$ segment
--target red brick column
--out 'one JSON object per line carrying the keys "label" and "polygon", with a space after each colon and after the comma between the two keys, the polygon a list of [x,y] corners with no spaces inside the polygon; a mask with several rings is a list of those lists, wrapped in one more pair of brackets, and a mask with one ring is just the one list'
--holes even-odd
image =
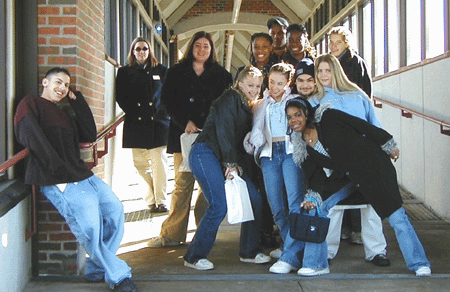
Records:
{"label": "red brick column", "polygon": [[[64,67],[71,72],[71,86],[75,89],[81,91],[89,104],[94,115],[98,130],[104,129],[104,90],[104,0],[39,0],[37,9],[38,19],[38,54],[39,74],[41,79],[48,69],[57,66]],[[40,195],[38,203],[38,209],[39,231],[37,247],[39,251],[39,274],[74,274],[79,272],[78,245],[64,220],[50,202],[46,200],[44,196]],[[104,167],[101,159],[99,166],[93,170],[101,177],[104,173]],[[87,158],[93,155],[90,151],[81,154]]]}

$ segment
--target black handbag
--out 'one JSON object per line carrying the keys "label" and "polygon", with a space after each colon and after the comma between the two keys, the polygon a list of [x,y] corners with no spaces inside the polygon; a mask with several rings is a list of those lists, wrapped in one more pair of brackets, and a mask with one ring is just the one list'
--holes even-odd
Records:
{"label": "black handbag", "polygon": [[326,238],[330,222],[330,218],[317,215],[320,212],[316,212],[315,216],[310,216],[303,213],[303,207],[300,213],[289,213],[290,231],[290,236],[295,239],[306,242],[322,243]]}

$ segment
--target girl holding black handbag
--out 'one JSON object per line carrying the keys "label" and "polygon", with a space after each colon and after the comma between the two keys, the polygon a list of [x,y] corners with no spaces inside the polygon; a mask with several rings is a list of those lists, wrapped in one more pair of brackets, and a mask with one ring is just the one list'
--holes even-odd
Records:
{"label": "girl holding black handbag", "polygon": [[[289,126],[293,132],[291,136],[294,146],[293,160],[305,170],[305,177],[310,189],[307,193],[301,207],[307,210],[314,210],[318,205],[322,214],[326,215],[329,209],[356,190],[370,203],[381,218],[387,218],[395,232],[397,240],[408,268],[418,276],[431,276],[430,265],[422,245],[402,206],[402,200],[399,192],[395,168],[389,159],[397,160],[399,156],[399,151],[392,136],[383,129],[376,127],[361,119],[331,108],[329,104],[323,104],[313,109],[307,100],[300,98],[287,101],[286,110]],[[315,276],[329,273],[326,241],[322,243],[316,243],[306,242],[304,251],[303,266],[297,273],[302,276]]]}

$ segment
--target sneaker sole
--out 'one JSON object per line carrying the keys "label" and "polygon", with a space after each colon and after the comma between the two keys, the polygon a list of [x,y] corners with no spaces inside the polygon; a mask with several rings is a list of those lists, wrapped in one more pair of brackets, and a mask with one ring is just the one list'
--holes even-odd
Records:
{"label": "sneaker sole", "polygon": [[187,267],[192,268],[198,270],[210,270],[214,269],[214,266],[211,267],[207,267],[203,268],[198,266],[194,264],[189,263],[186,261],[184,261],[184,266]]}
{"label": "sneaker sole", "polygon": [[268,263],[272,260],[270,259],[263,261],[258,261],[254,259],[252,259],[240,258],[240,261],[246,263],[262,264]]}
{"label": "sneaker sole", "polygon": [[298,275],[306,277],[309,277],[322,275],[329,274],[330,272],[328,268],[327,270],[323,270],[315,272],[316,273],[306,274],[298,274]]}

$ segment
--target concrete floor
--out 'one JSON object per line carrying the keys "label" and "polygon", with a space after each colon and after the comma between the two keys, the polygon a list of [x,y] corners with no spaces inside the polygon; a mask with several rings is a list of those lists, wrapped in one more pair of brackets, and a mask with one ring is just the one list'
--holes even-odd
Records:
{"label": "concrete floor", "polygon": [[[209,258],[215,265],[215,270],[199,271],[184,267],[182,257],[187,247],[183,245],[177,247],[151,248],[146,247],[145,240],[131,242],[123,244],[121,257],[133,268],[133,278],[140,291],[243,291],[247,292],[284,291],[377,291],[450,291],[450,224],[440,220],[433,221],[412,221],[425,248],[432,266],[433,276],[429,278],[417,278],[406,266],[399,249],[391,227],[384,223],[386,238],[388,242],[388,256],[391,261],[391,267],[378,267],[364,260],[363,247],[342,240],[339,252],[330,265],[331,274],[312,278],[303,278],[294,273],[286,275],[277,275],[267,272],[271,264],[259,265],[240,263],[238,255],[239,226],[231,226],[224,222],[220,228],[217,240]],[[40,291],[108,291],[106,284],[85,284],[80,277],[52,278],[41,277],[30,282],[23,292]],[[145,224],[141,222],[140,228],[145,228]]]}
{"label": "concrete floor", "polygon": [[[241,263],[238,256],[239,226],[222,223],[218,237],[209,258],[215,264],[215,270],[199,271],[184,267],[182,258],[188,245],[166,248],[148,248],[145,243],[149,238],[159,235],[161,225],[168,214],[149,215],[140,213],[136,220],[127,216],[129,222],[125,223],[125,235],[118,253],[132,268],[133,278],[140,292],[154,291],[163,292],[189,291],[210,292],[241,291],[245,292],[294,291],[304,292],[323,291],[349,292],[354,291],[383,291],[404,292],[427,291],[450,291],[450,223],[434,218],[426,208],[419,208],[418,202],[412,197],[408,199],[409,193],[404,193],[405,207],[422,242],[432,266],[433,275],[429,278],[416,278],[414,273],[408,270],[402,257],[392,229],[387,222],[384,222],[384,231],[388,245],[388,256],[391,261],[391,267],[378,267],[364,260],[363,246],[342,241],[338,255],[330,264],[330,274],[312,278],[302,278],[293,272],[287,275],[278,275],[267,272],[271,264],[259,265]],[[125,212],[130,214],[145,207],[145,202],[138,196],[145,191],[132,165],[128,152],[124,150],[123,161],[112,188],[124,204]],[[84,282],[81,277],[40,277],[31,281],[23,291],[30,292],[64,291],[71,292],[109,291],[105,283],[93,284]],[[195,231],[194,219],[189,221],[188,242],[192,238]],[[169,177],[167,192],[171,193],[173,186],[173,177]],[[170,206],[170,195],[166,205]],[[172,174],[174,168],[170,162]],[[120,184],[121,180],[128,183]],[[267,248],[266,255],[271,251]],[[192,211],[190,218],[193,219]]]}

